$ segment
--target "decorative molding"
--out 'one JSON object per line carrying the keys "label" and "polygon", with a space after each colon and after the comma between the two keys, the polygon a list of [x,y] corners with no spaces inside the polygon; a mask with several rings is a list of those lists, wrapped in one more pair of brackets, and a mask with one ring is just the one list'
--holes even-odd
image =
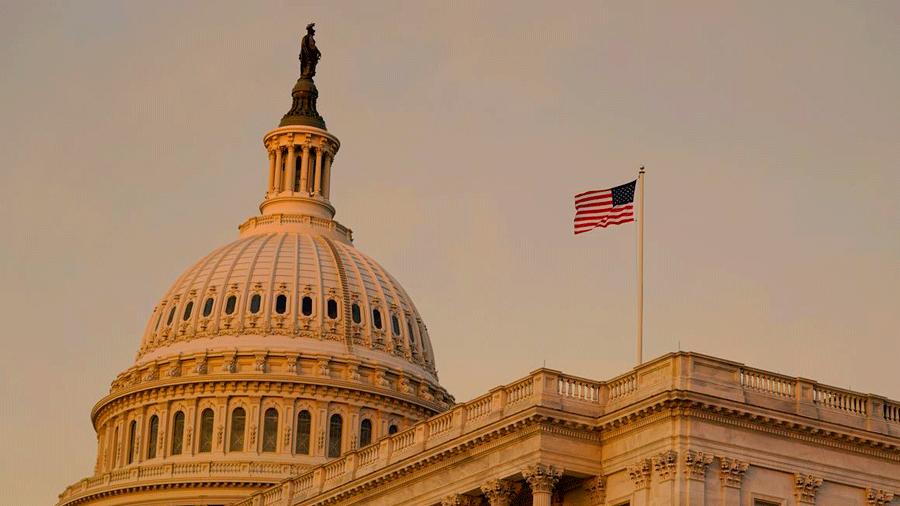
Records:
{"label": "decorative molding", "polygon": [[604,476],[601,475],[585,480],[583,487],[587,491],[590,498],[590,504],[593,506],[599,506],[606,502],[606,491],[607,481]]}
{"label": "decorative molding", "polygon": [[658,474],[661,481],[669,480],[675,478],[677,465],[677,452],[668,449],[652,459],[654,469]]}
{"label": "decorative molding", "polygon": [[705,481],[706,477],[706,473],[709,466],[713,461],[714,457],[703,452],[688,450],[685,454],[685,479],[692,480]]}
{"label": "decorative molding", "polygon": [[650,459],[643,459],[627,466],[627,471],[636,489],[646,488],[650,486],[651,476],[652,464]]}
{"label": "decorative molding", "polygon": [[495,479],[487,482],[481,486],[481,490],[488,499],[490,506],[509,506],[513,498],[522,490],[522,484],[505,480]]}
{"label": "decorative molding", "polygon": [[749,468],[748,462],[726,457],[720,457],[720,468],[721,472],[720,477],[722,487],[741,488],[743,478]]}
{"label": "decorative molding", "polygon": [[801,473],[795,473],[795,495],[798,502],[811,504],[815,504],[817,491],[823,485],[823,478]]}
{"label": "decorative molding", "polygon": [[441,506],[479,506],[483,500],[480,497],[470,496],[459,494],[454,494],[448,496],[441,500]]}
{"label": "decorative molding", "polygon": [[894,494],[895,493],[883,490],[871,488],[865,489],[866,501],[870,506],[885,506],[891,504],[894,498]]}
{"label": "decorative molding", "polygon": [[529,465],[526,469],[521,472],[523,476],[528,483],[533,493],[552,493],[553,489],[558,482],[564,471],[553,466],[539,463],[537,464]]}

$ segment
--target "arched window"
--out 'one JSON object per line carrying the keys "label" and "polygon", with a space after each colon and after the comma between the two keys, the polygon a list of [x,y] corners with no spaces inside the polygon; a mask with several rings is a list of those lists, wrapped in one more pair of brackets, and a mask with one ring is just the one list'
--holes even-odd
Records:
{"label": "arched window", "polygon": [[396,434],[399,430],[397,425],[393,424],[389,426],[388,433],[390,435]]}
{"label": "arched window", "polygon": [[287,309],[287,299],[286,295],[281,294],[276,297],[275,306],[275,312],[278,314],[285,314]]}
{"label": "arched window", "polygon": [[392,329],[394,334],[399,336],[401,332],[400,327],[399,320],[396,315],[392,314]]}
{"label": "arched window", "polygon": [[201,422],[198,453],[212,452],[214,420],[214,412],[210,407],[203,410],[201,417]]}
{"label": "arched window", "polygon": [[190,301],[186,304],[185,309],[183,315],[183,321],[187,321],[190,317],[192,312],[193,306],[193,301]]}
{"label": "arched window", "polygon": [[250,312],[255,314],[259,312],[261,303],[261,294],[255,294],[251,297],[250,308]]}
{"label": "arched window", "polygon": [[342,441],[342,428],[343,422],[342,417],[338,414],[333,414],[330,419],[329,428],[328,453],[328,457],[338,457],[341,455]]}
{"label": "arched window", "polygon": [[373,309],[373,325],[374,325],[376,329],[382,329],[382,319],[380,311],[377,309]]}
{"label": "arched window", "polygon": [[327,315],[329,319],[336,319],[338,316],[338,307],[337,302],[333,299],[329,299],[327,302]]}
{"label": "arched window", "polygon": [[111,451],[110,455],[111,455],[112,462],[109,468],[115,468],[117,464],[116,460],[118,449],[119,441],[119,429],[118,425],[115,429],[112,444]]}
{"label": "arched window", "polygon": [[130,464],[134,461],[135,453],[136,448],[135,447],[137,426],[137,422],[133,420],[129,426],[129,434],[127,463]]}
{"label": "arched window", "polygon": [[173,321],[176,310],[176,307],[173,306],[169,314],[167,321],[167,325],[171,325]]}
{"label": "arched window", "polygon": [[184,431],[184,426],[185,416],[182,411],[178,411],[174,416],[173,420],[172,439],[172,444],[171,455],[180,455],[182,452],[182,447]]}
{"label": "arched window", "polygon": [[295,179],[292,183],[291,191],[300,191],[300,179],[302,175],[302,156],[295,156]]}
{"label": "arched window", "polygon": [[372,436],[372,422],[368,419],[363,419],[360,426],[359,446],[364,447],[371,444]]}
{"label": "arched window", "polygon": [[213,308],[214,303],[214,299],[211,297],[205,300],[203,311],[202,314],[205,318],[206,317],[210,316],[211,313]]}
{"label": "arched window", "polygon": [[235,295],[232,295],[227,298],[226,303],[225,312],[228,316],[234,313],[236,305],[236,301],[237,299]]}
{"label": "arched window", "polygon": [[246,413],[244,409],[239,407],[232,411],[230,433],[229,451],[244,451],[244,444],[246,417]]}
{"label": "arched window", "polygon": [[158,317],[157,320],[154,330],[158,330],[158,328],[160,324],[163,317],[162,307],[161,309],[160,307],[160,312]]}
{"label": "arched window", "polygon": [[301,454],[308,455],[310,452],[311,417],[310,411],[303,410],[298,413],[297,420],[297,427],[296,432],[297,436],[296,443],[296,453]]}
{"label": "arched window", "polygon": [[407,320],[408,331],[408,335],[409,341],[413,347],[416,347],[417,343],[416,342],[415,336],[413,332],[413,329],[409,320]]}
{"label": "arched window", "polygon": [[156,447],[158,443],[158,436],[159,420],[158,416],[154,415],[150,418],[149,426],[147,458],[152,459],[156,457]]}
{"label": "arched window", "polygon": [[312,315],[313,309],[312,297],[303,297],[301,307],[302,314],[305,316],[308,316]]}
{"label": "arched window", "polygon": [[310,148],[308,162],[309,169],[308,186],[308,191],[312,194],[315,190],[316,168],[316,151],[311,149]]}
{"label": "arched window", "polygon": [[278,411],[274,408],[270,408],[265,411],[264,420],[263,440],[262,441],[263,445],[262,452],[275,452],[277,448],[278,418]]}
{"label": "arched window", "polygon": [[351,308],[352,318],[353,322],[357,324],[361,323],[361,312],[360,307],[358,304],[354,303]]}

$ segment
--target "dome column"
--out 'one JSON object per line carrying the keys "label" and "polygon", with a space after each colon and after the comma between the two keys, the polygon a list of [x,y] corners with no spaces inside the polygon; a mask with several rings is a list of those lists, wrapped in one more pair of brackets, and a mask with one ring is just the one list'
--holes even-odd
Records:
{"label": "dome column", "polygon": [[302,149],[301,174],[300,191],[308,191],[309,160],[309,145],[303,144]]}
{"label": "dome column", "polygon": [[324,155],[325,157],[323,169],[323,189],[322,193],[325,198],[328,199],[330,198],[330,178],[331,166],[333,155],[326,152]]}
{"label": "dome column", "polygon": [[322,181],[322,159],[323,151],[322,147],[318,147],[316,150],[315,183],[315,189],[314,193],[317,195],[322,195],[321,187]]}
{"label": "dome column", "polygon": [[275,193],[280,193],[283,188],[283,162],[281,146],[276,146],[276,166],[275,189]]}
{"label": "dome column", "polygon": [[268,191],[267,193],[271,194],[275,189],[276,162],[274,149],[268,149],[269,165],[269,170]]}
{"label": "dome column", "polygon": [[294,192],[294,184],[296,177],[296,164],[295,147],[292,136],[291,136],[289,141],[290,143],[288,147],[288,155],[285,173],[286,180],[284,186],[287,191]]}

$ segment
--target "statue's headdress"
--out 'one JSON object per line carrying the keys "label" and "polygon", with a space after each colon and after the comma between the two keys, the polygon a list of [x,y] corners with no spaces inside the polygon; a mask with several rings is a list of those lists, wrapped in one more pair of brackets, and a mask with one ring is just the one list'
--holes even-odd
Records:
{"label": "statue's headdress", "polygon": [[309,23],[306,28],[308,32],[313,30],[314,28],[315,23]]}

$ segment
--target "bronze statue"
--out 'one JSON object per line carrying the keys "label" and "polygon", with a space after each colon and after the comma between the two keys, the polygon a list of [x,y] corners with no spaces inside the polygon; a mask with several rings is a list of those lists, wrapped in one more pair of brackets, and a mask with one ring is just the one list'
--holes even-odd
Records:
{"label": "bronze statue", "polygon": [[301,45],[301,51],[299,57],[301,64],[301,77],[307,77],[311,78],[315,75],[316,65],[321,57],[321,53],[316,46],[314,38],[315,32],[313,22],[307,26],[307,34],[303,37]]}

